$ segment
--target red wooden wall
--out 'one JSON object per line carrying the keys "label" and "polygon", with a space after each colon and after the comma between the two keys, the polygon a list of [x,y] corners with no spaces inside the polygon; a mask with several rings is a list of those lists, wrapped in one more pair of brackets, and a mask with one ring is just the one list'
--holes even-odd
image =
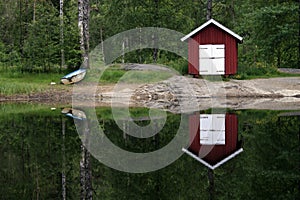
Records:
{"label": "red wooden wall", "polygon": [[238,59],[238,43],[237,39],[220,28],[213,24],[211,24],[206,27],[193,36],[189,39],[188,44],[188,54],[189,66],[188,68],[189,74],[199,75],[199,45],[210,44],[225,44],[225,74],[228,75],[237,73]]}
{"label": "red wooden wall", "polygon": [[[236,115],[234,114],[226,114],[225,119],[225,145],[201,145],[200,142],[200,119],[199,112],[195,114],[190,116],[189,119],[190,144],[189,151],[190,151],[212,165],[214,165],[230,155],[239,149],[238,140],[238,120]],[[200,148],[204,148],[211,151],[206,155],[199,155]]]}

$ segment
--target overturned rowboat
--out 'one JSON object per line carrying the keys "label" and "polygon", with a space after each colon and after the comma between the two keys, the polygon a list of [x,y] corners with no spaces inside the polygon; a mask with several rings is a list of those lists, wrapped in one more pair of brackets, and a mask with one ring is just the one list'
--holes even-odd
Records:
{"label": "overturned rowboat", "polygon": [[61,84],[64,84],[65,85],[77,83],[84,79],[84,78],[86,74],[86,69],[80,69],[75,71],[71,73],[70,73],[65,76],[61,78]]}
{"label": "overturned rowboat", "polygon": [[74,119],[81,120],[86,120],[87,118],[85,112],[81,110],[72,108],[63,108],[61,112],[62,114],[66,114],[65,115]]}

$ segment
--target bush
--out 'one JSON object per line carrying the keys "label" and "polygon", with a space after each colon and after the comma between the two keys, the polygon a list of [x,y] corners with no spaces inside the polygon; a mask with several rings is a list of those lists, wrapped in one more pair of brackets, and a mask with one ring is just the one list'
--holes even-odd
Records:
{"label": "bush", "polygon": [[234,76],[235,78],[240,79],[247,79],[251,77],[260,77],[258,76],[267,77],[277,75],[281,74],[280,73],[277,68],[278,67],[268,65],[264,63],[263,63],[258,62],[251,66],[242,65],[244,66],[238,66],[238,74]]}

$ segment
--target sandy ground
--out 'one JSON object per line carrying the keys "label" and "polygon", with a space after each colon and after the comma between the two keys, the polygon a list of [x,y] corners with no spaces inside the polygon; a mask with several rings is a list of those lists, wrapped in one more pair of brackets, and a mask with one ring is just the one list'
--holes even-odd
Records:
{"label": "sandy ground", "polygon": [[0,96],[0,102],[35,102],[51,104],[72,104],[72,99],[74,104],[88,106],[132,106],[158,108],[165,109],[174,112],[187,112],[204,109],[213,108],[252,109],[292,110],[300,110],[300,77],[286,78],[257,79],[253,80],[231,80],[226,82],[214,81],[210,81],[203,79],[197,79],[180,76],[174,76],[167,80],[156,83],[148,84],[137,84],[99,85],[94,88],[90,85],[78,84],[73,86],[68,86],[64,89],[54,88],[46,92],[26,95]]}
{"label": "sandy ground", "polygon": [[[203,109],[214,108],[253,109],[292,110],[300,110],[300,77],[290,77],[265,79],[243,80],[217,81],[210,81],[206,79],[198,79],[176,75],[174,72],[174,76],[166,80],[149,84],[109,84],[103,85],[80,83],[72,86],[58,87],[53,86],[50,90],[41,93],[37,93],[26,95],[0,96],[0,102],[35,102],[51,104],[65,104],[72,105],[89,106],[128,106],[158,108],[165,109],[174,112],[186,112]],[[161,66],[138,64],[128,64],[123,66],[125,70],[151,70],[160,71],[171,70]],[[298,70],[284,69],[292,73],[298,73]]]}

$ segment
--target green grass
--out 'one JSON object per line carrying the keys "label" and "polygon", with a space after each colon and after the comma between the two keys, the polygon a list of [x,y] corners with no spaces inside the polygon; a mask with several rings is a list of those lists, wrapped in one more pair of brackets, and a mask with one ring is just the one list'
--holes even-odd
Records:
{"label": "green grass", "polygon": [[142,71],[130,70],[128,71],[121,69],[120,65],[114,65],[105,69],[105,71],[101,71],[101,69],[94,69],[90,71],[85,80],[87,82],[97,82],[105,84],[122,82],[120,83],[154,83],[156,82],[165,80],[173,76],[174,73],[170,71],[153,71],[149,70]]}
{"label": "green grass", "polygon": [[0,103],[0,117],[11,116],[22,113],[23,114],[30,114],[39,113],[40,116],[42,114],[49,115],[50,112],[52,116],[53,115],[56,115],[61,114],[61,109],[59,109],[65,107],[62,105],[58,106],[57,105],[55,110],[51,110],[51,107],[53,106],[43,104],[33,103]]}
{"label": "green grass", "polygon": [[172,73],[165,71],[128,71],[120,80],[120,82],[125,83],[153,83],[165,80],[171,77],[172,77]]}
{"label": "green grass", "polygon": [[[11,68],[8,70],[0,67],[0,95],[28,94],[44,92],[49,90],[52,88],[63,88],[68,87],[59,84],[61,77],[68,73],[66,72],[62,74],[54,73],[22,73],[15,68]],[[86,82],[96,82],[102,84],[108,84],[121,82],[122,83],[135,83],[139,84],[148,83],[153,83],[165,80],[175,75],[171,72],[165,71],[125,71],[117,64],[111,66],[104,71],[101,68],[90,71],[85,79]],[[300,77],[300,74],[291,74],[279,72],[276,67],[268,66],[256,63],[256,65],[249,67],[242,66],[238,68],[239,72],[235,75],[228,78],[223,78],[224,81],[234,78],[232,79],[246,80],[260,78],[289,77]],[[183,60],[176,61],[176,60],[167,64],[184,75],[187,68],[187,63]],[[54,81],[57,85],[53,86],[49,84]]]}
{"label": "green grass", "polygon": [[[54,88],[56,89],[58,88],[69,87],[67,86],[59,85],[61,77],[67,73],[62,74],[52,73],[22,73],[16,70],[6,70],[0,69],[0,95],[30,94],[35,93],[39,93],[47,91]],[[120,69],[120,65],[115,65],[108,68],[101,74],[101,70],[97,69],[94,71],[90,71],[85,79],[86,82],[96,82],[102,84],[119,83],[117,82],[128,83],[151,83],[164,80],[171,77],[172,73],[168,72],[154,71],[127,71]],[[55,81],[56,85],[52,86],[51,87],[50,83]]]}
{"label": "green grass", "polygon": [[[49,83],[54,82],[59,85],[60,79],[63,76],[60,74],[34,74],[15,72],[10,72],[0,71],[0,95],[26,94],[34,93],[37,92],[41,92],[49,90],[52,86]],[[54,87],[62,87],[58,85],[57,85]]]}
{"label": "green grass", "polygon": [[259,78],[267,78],[286,77],[299,77],[300,75],[300,74],[295,74],[283,73],[278,71],[277,67],[268,65],[263,63],[256,63],[255,65],[249,66],[243,65],[238,67],[238,74],[234,75],[232,78],[242,80],[254,79]]}

